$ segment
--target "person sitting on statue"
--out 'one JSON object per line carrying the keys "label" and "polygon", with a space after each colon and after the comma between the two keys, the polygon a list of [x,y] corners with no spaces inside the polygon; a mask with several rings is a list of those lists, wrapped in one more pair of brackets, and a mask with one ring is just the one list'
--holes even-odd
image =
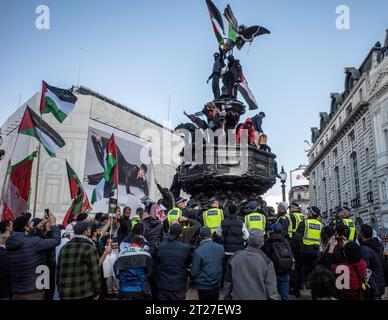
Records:
{"label": "person sitting on statue", "polygon": [[252,121],[250,118],[247,118],[244,124],[241,124],[238,128],[236,138],[236,143],[239,144],[241,140],[241,135],[243,134],[243,130],[247,130],[248,132],[248,141],[249,145],[251,145],[256,146],[254,142],[254,129]]}
{"label": "person sitting on statue", "polygon": [[217,106],[217,105],[211,102],[207,103],[202,111],[206,117],[207,118],[207,122],[198,117],[193,114],[189,116],[190,120],[194,123],[200,128],[204,130],[209,129],[216,131],[216,130],[224,127],[224,115],[221,114],[220,110]]}
{"label": "person sitting on statue", "polygon": [[212,89],[214,97],[214,100],[220,99],[220,91],[219,82],[221,75],[222,68],[225,66],[224,62],[223,51],[221,47],[220,49],[220,53],[213,53],[214,61],[212,73],[207,80],[207,84],[212,78]]}
{"label": "person sitting on statue", "polygon": [[235,59],[233,55],[229,55],[227,59],[228,63],[222,74],[222,78],[224,86],[223,87],[223,95],[227,95],[229,99],[235,99],[237,96],[237,84],[242,81],[242,67],[239,61]]}

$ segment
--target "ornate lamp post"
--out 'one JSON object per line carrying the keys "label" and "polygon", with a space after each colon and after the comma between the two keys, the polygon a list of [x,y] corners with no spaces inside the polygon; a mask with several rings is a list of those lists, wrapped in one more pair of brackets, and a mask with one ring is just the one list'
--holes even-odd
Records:
{"label": "ornate lamp post", "polygon": [[282,186],[282,201],[286,201],[286,191],[285,193],[286,186],[285,184],[287,180],[287,174],[284,170],[284,167],[282,166],[280,174],[279,173],[281,184],[282,182],[281,188]]}

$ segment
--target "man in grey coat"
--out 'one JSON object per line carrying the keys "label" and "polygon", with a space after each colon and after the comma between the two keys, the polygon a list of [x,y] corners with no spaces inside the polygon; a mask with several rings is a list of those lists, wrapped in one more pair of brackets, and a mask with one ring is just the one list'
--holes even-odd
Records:
{"label": "man in grey coat", "polygon": [[226,270],[224,288],[224,296],[226,300],[278,300],[279,296],[277,290],[277,282],[275,270],[272,262],[260,249],[264,244],[264,235],[259,229],[251,229],[248,241],[248,247],[244,250],[236,252],[233,257],[229,260]]}

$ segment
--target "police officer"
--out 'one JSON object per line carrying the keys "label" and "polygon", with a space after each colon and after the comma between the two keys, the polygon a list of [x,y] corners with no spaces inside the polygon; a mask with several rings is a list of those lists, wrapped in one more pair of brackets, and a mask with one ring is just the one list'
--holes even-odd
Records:
{"label": "police officer", "polygon": [[186,202],[187,200],[181,197],[177,197],[179,198],[175,199],[175,207],[168,211],[167,218],[168,224],[170,225],[172,220],[179,220],[179,218],[183,215],[182,210],[186,208]]}
{"label": "police officer", "polygon": [[203,212],[203,220],[204,226],[205,226],[211,229],[212,234],[217,233],[219,236],[221,233],[221,223],[224,219],[224,215],[223,211],[220,207],[219,201],[215,198],[211,198],[209,201],[210,207],[211,208]]}
{"label": "police officer", "polygon": [[282,224],[283,228],[282,234],[287,240],[291,241],[293,237],[292,226],[296,223],[295,218],[294,216],[287,213],[288,206],[288,202],[283,201],[279,203],[277,203],[278,207],[277,209],[278,213],[278,218],[276,222]]}
{"label": "police officer", "polygon": [[295,263],[295,268],[297,271],[294,290],[292,294],[296,296],[300,296],[300,290],[304,282],[304,279],[308,279],[308,275],[313,271],[319,259],[321,240],[321,232],[323,228],[323,224],[320,220],[320,210],[317,206],[308,207],[308,217],[304,221],[300,223],[295,235],[301,241],[300,246],[301,251],[300,252],[301,256],[300,263]]}
{"label": "police officer", "polygon": [[292,202],[289,207],[290,215],[294,216],[295,218],[295,224],[292,225],[292,230],[293,234],[295,234],[297,229],[298,229],[299,225],[304,219],[305,218],[303,213],[301,213],[301,209],[298,203],[294,202]]}
{"label": "police officer", "polygon": [[143,213],[144,209],[141,207],[139,207],[138,209],[137,207],[136,214],[132,216],[130,220],[131,222],[131,228],[132,230],[134,226],[141,221],[140,215]]}
{"label": "police officer", "polygon": [[355,241],[356,237],[356,229],[355,224],[351,218],[350,217],[351,213],[351,209],[349,207],[345,206],[341,206],[337,208],[336,213],[336,218],[333,222],[333,226],[335,229],[337,225],[342,224],[349,227],[350,230],[349,241]]}
{"label": "police officer", "polygon": [[258,205],[257,201],[249,201],[247,205],[249,211],[248,212],[245,216],[244,218],[244,222],[249,232],[250,232],[251,229],[258,229],[262,231],[264,235],[269,228],[266,217],[263,213],[259,213],[258,210]]}

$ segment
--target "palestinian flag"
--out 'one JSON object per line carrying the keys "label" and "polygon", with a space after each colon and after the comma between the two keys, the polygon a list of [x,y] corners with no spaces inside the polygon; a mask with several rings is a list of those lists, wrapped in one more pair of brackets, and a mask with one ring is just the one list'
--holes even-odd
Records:
{"label": "palestinian flag", "polygon": [[211,20],[214,32],[216,36],[218,42],[221,47],[224,46],[224,41],[222,36],[218,30],[213,20]]}
{"label": "palestinian flag", "polygon": [[218,24],[221,28],[224,33],[224,27],[222,15],[218,9],[211,0],[206,0],[206,2],[208,9],[210,17],[213,21],[213,19],[217,21]]}
{"label": "palestinian flag", "polygon": [[29,135],[35,137],[43,145],[47,152],[50,156],[55,157],[56,152],[65,145],[65,142],[59,134],[53,129],[34,112],[31,108],[27,106],[24,113],[22,120],[19,127],[19,134]]}
{"label": "palestinian flag", "polygon": [[74,216],[82,212],[86,212],[92,209],[86,194],[83,189],[80,181],[77,175],[71,167],[66,160],[66,165],[71,198],[73,201],[71,206],[67,212],[62,223],[62,225],[66,227],[68,223],[72,222]]}
{"label": "palestinian flag", "polygon": [[117,154],[115,140],[113,133],[110,139],[109,139],[106,151],[106,155],[105,164],[104,174],[102,179],[93,191],[92,196],[91,203],[93,204],[99,200],[109,197],[113,190],[118,189],[118,173]]}
{"label": "palestinian flag", "polygon": [[223,20],[222,16],[220,12],[211,0],[206,0],[207,5],[214,33],[215,33],[217,40],[220,46],[224,46],[224,42],[223,38],[216,25],[214,21],[216,21],[224,34],[224,27]]}
{"label": "palestinian flag", "polygon": [[30,187],[33,158],[37,156],[37,152],[35,151],[30,155],[26,158],[20,162],[9,167],[8,170],[9,177],[8,186],[4,196],[4,204],[2,214],[2,221],[7,220],[13,221],[24,213],[26,213],[28,209],[29,203]]}
{"label": "palestinian flag", "polygon": [[238,85],[238,90],[243,97],[245,101],[246,101],[249,107],[249,110],[253,110],[258,109],[258,105],[255,98],[248,85],[248,83],[244,75],[242,75],[242,80]]}
{"label": "palestinian flag", "polygon": [[61,123],[64,121],[67,116],[73,109],[77,100],[77,98],[71,91],[64,89],[57,88],[49,85],[44,81],[42,81],[42,89],[40,105],[40,113],[42,114],[51,112],[56,119]]}

